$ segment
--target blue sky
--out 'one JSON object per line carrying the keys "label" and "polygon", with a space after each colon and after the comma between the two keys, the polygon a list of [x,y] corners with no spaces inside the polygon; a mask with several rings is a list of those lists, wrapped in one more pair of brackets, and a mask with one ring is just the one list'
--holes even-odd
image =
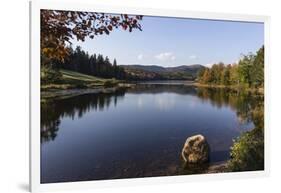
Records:
{"label": "blue sky", "polygon": [[91,54],[96,53],[106,55],[112,60],[116,58],[118,64],[136,64],[151,65],[172,66],[196,64],[200,64],[209,66],[214,63],[223,62],[227,64],[237,62],[242,54],[246,54],[250,52],[256,52],[264,43],[264,24],[258,23],[222,21],[191,19],[160,17],[154,17],[144,16],[141,22],[143,31],[135,30],[131,33],[120,29],[115,30],[109,35],[96,36],[94,39],[88,39],[84,42],[79,42],[73,41],[73,46],[79,45]]}

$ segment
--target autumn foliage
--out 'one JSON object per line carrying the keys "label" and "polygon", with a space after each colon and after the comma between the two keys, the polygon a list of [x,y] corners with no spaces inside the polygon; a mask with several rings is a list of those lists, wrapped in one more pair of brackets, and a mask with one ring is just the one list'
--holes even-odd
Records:
{"label": "autumn foliage", "polygon": [[199,72],[197,78],[199,83],[214,85],[223,85],[230,86],[228,85],[237,86],[244,86],[254,88],[262,88],[264,85],[264,45],[254,54],[251,53],[242,57],[237,64],[227,65],[221,63],[212,65],[212,67],[203,69]]}
{"label": "autumn foliage", "polygon": [[109,35],[114,29],[120,28],[126,31],[132,32],[135,29],[142,30],[139,21],[142,20],[142,16],[130,16],[126,14],[122,14],[118,15],[114,14],[110,14],[91,12],[68,11],[48,10],[41,10],[41,56],[45,58],[43,65],[47,64],[53,60],[63,61],[68,54],[68,48],[71,43],[71,40],[75,39],[78,41],[84,41],[88,37],[93,39],[94,37],[105,34]]}

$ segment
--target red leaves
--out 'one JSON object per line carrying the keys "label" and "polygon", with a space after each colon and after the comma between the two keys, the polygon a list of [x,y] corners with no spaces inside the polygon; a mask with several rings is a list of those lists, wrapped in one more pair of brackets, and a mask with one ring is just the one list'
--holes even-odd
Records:
{"label": "red leaves", "polygon": [[122,24],[122,28],[125,30],[126,30],[128,26],[126,24]]}
{"label": "red leaves", "polygon": [[108,30],[111,31],[113,30],[111,29],[113,29],[111,25],[107,26]]}
{"label": "red leaves", "polygon": [[126,14],[114,15],[102,13],[90,12],[68,11],[46,10],[41,10],[41,19],[40,17],[41,25],[41,53],[48,53],[48,59],[62,59],[64,54],[67,54],[66,48],[67,42],[71,43],[71,39],[75,38],[79,41],[85,41],[85,38],[88,37],[92,39],[97,35],[101,35],[105,34],[109,35],[113,29],[121,28],[130,32],[134,29],[138,29],[141,30],[141,26],[138,21],[142,19],[142,16],[131,16]]}

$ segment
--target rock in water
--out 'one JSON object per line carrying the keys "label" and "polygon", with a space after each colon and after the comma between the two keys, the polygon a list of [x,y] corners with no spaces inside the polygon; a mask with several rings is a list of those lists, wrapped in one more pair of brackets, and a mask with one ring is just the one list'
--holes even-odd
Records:
{"label": "rock in water", "polygon": [[200,164],[205,163],[209,161],[209,153],[210,149],[208,144],[204,136],[202,135],[195,135],[188,138],[187,139],[182,150],[182,156],[185,162],[187,163],[196,164]]}

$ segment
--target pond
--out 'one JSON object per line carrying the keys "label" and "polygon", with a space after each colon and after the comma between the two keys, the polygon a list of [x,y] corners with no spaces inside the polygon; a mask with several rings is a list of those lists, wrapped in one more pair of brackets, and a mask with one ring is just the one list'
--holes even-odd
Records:
{"label": "pond", "polygon": [[120,88],[112,92],[85,94],[72,97],[52,99],[41,102],[41,183],[68,182],[77,181],[159,176],[200,173],[204,173],[204,169],[188,169],[184,167],[181,158],[181,151],[187,137],[198,134],[202,134],[206,137],[211,149],[210,156],[210,165],[223,162],[229,159],[229,152],[234,139],[244,132],[254,128],[254,122],[249,113],[257,100],[263,100],[259,96],[249,93],[232,91],[227,89],[199,88],[191,85],[177,84],[150,84],[138,84],[131,88]]}

